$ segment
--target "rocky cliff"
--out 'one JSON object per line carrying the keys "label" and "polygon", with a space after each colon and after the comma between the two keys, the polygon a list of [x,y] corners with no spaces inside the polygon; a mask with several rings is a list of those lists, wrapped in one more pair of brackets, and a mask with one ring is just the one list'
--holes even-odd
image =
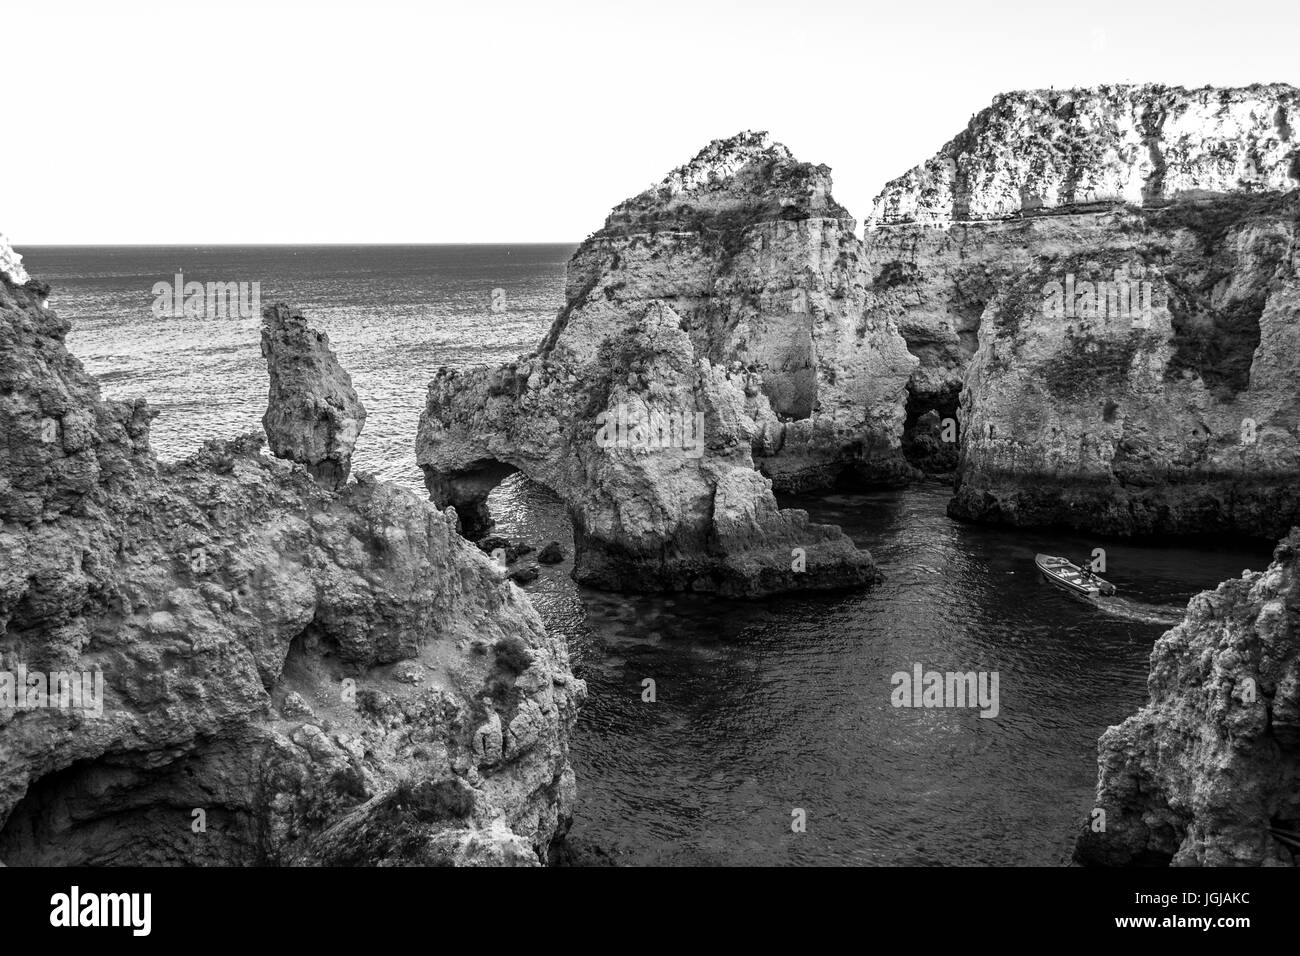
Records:
{"label": "rocky cliff", "polygon": [[854,222],[831,197],[828,169],[800,162],[763,134],[748,133],[715,142],[656,186],[616,206],[603,228],[583,243],[568,265],[566,303],[538,350],[506,368],[441,372],[430,386],[416,453],[434,501],[455,506],[469,535],[487,528],[486,495],[502,476],[519,469],[563,495],[575,520],[576,576],[597,586],[643,590],[691,588],[738,595],[863,583],[875,575],[870,559],[834,528],[811,525],[803,512],[778,510],[771,489],[826,487],[846,472],[870,481],[895,481],[912,473],[900,455],[904,387],[915,361],[889,319],[872,319]]}
{"label": "rocky cliff", "polygon": [[876,224],[922,223],[943,226],[954,222],[996,220],[1027,212],[1066,208],[1095,201],[1119,201],[1140,205],[1241,192],[1286,191],[1295,188],[1300,175],[1296,151],[1300,90],[1285,84],[1191,90],[1152,84],[1102,86],[1089,89],[1023,91],[999,95],[931,159],[887,184],[874,203],[872,221]]}
{"label": "rocky cliff", "polygon": [[920,362],[909,383],[908,429],[929,411],[956,421],[951,459],[959,461],[955,516],[1020,524],[1061,524],[1110,533],[1234,531],[1277,538],[1300,518],[1300,406],[1289,382],[1300,359],[1300,293],[1296,280],[1299,90],[1276,84],[1223,91],[1136,85],[1002,95],[930,161],[889,184],[878,199],[866,243],[873,281],[881,292],[880,316],[895,321]]}
{"label": "rocky cliff", "polygon": [[1148,704],[1132,717],[1106,731],[1099,743],[1099,777],[1095,805],[1075,848],[1078,862],[1103,865],[1295,865],[1300,849],[1300,532],[1298,528],[1280,543],[1267,571],[1244,574],[1192,599],[1185,620],[1158,640],[1151,655]]}
{"label": "rocky cliff", "polygon": [[[46,290],[36,282],[16,285],[7,271],[0,288],[0,860],[12,864],[537,864],[567,825],[575,793],[566,737],[586,689],[570,672],[564,643],[547,634],[525,597],[429,503],[395,487],[361,478],[332,492],[298,466],[259,455],[260,436],[208,443],[186,462],[160,465],[149,452],[146,404],[108,402],[63,345],[69,324],[39,304]],[[74,675],[99,695],[60,696]]]}

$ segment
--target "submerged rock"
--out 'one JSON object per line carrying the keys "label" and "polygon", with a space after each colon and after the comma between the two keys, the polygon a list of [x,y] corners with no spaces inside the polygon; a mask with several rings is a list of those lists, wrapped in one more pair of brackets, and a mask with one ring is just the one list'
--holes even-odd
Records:
{"label": "submerged rock", "polygon": [[1132,717],[1106,731],[1099,741],[1099,776],[1095,806],[1076,843],[1075,860],[1086,864],[1117,865],[1165,864],[1215,866],[1295,865],[1300,849],[1300,528],[1280,543],[1266,572],[1248,572],[1192,599],[1183,623],[1166,633],[1152,649],[1148,704]]}
{"label": "submerged rock", "polygon": [[540,576],[540,569],[534,564],[524,568],[519,568],[511,571],[508,576],[511,580],[518,584],[526,584],[534,581]]}
{"label": "submerged rock", "polygon": [[537,559],[539,563],[551,565],[561,563],[565,557],[563,549],[558,541],[551,541],[542,548],[538,555]]}
{"label": "submerged rock", "polygon": [[575,526],[575,577],[592,586],[633,590],[692,589],[739,595],[863,584],[875,579],[874,563],[836,528],[811,524],[804,512],[778,510],[772,488],[826,487],[847,471],[865,479],[894,481],[912,473],[899,452],[905,382],[914,362],[893,326],[868,319],[853,221],[830,196],[828,169],[798,162],[762,134],[744,134],[712,144],[656,187],[615,207],[603,229],[584,242],[569,263],[565,306],[536,352],[502,368],[440,372],[431,384],[417,443],[417,456],[434,502],[455,506],[468,536],[490,528],[486,496],[503,477],[518,469],[557,492],[567,503]]}
{"label": "submerged rock", "polygon": [[[148,449],[149,410],[143,402],[108,402],[63,343],[70,326],[27,289],[0,278],[0,859],[9,864],[540,864],[571,816],[575,791],[566,738],[586,689],[571,673],[563,640],[548,635],[525,597],[429,503],[390,484],[358,480],[333,493],[294,468],[259,453],[261,436],[209,442],[186,462],[160,465]],[[83,675],[92,693],[78,700],[16,696],[14,675]],[[506,657],[483,647],[513,641]]]}
{"label": "submerged rock", "polygon": [[502,536],[492,535],[481,539],[477,543],[480,550],[487,554],[495,557],[499,555],[506,564],[514,564],[520,556],[526,552]]}
{"label": "submerged rock", "polygon": [[[931,410],[959,424],[960,462],[954,516],[1025,525],[1055,524],[1115,534],[1233,531],[1277,538],[1300,519],[1300,399],[1292,383],[1300,364],[1300,283],[1297,279],[1297,188],[1300,184],[1300,90],[1283,85],[1197,90],[1147,85],[1001,95],[930,161],[889,184],[878,199],[866,243],[881,310],[896,321],[920,362],[909,383],[909,422]],[[1052,312],[1052,288],[1066,307]]]}
{"label": "submerged rock", "polygon": [[262,422],[274,455],[302,464],[324,486],[336,491],[346,483],[351,465],[351,455],[366,418],[365,409],[353,388],[349,374],[339,365],[326,334],[309,328],[302,313],[281,303],[263,309],[262,351],[270,373],[269,402]]}

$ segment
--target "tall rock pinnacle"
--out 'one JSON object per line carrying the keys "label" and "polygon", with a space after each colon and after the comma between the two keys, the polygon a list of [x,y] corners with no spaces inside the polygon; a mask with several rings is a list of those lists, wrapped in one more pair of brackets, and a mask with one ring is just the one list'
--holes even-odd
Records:
{"label": "tall rock pinnacle", "polygon": [[353,387],[350,376],[339,364],[326,335],[310,328],[301,312],[279,303],[263,310],[262,353],[267,360],[270,377],[268,408],[262,419],[271,449],[276,456],[303,464],[320,483],[332,489],[343,487],[350,471],[352,451],[365,422],[366,412]]}

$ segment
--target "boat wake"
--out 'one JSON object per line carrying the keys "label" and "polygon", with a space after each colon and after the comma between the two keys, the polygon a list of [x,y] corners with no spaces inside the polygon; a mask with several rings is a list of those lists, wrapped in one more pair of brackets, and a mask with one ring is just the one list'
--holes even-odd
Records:
{"label": "boat wake", "polygon": [[1122,597],[1109,597],[1091,601],[1098,609],[1113,616],[1144,623],[1172,626],[1182,622],[1184,614],[1183,609],[1169,606],[1132,601]]}

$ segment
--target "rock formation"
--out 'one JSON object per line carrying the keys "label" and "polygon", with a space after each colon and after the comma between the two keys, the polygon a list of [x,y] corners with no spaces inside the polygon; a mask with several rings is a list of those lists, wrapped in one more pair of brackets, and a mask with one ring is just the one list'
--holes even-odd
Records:
{"label": "rock formation", "polygon": [[[566,738],[586,689],[570,672],[564,643],[547,634],[525,597],[489,559],[455,533],[452,518],[398,487],[361,478],[334,494],[296,467],[259,454],[260,436],[210,442],[184,463],[158,464],[147,446],[151,413],[143,402],[104,402],[95,383],[64,347],[69,324],[39,304],[43,289],[16,286],[0,277],[0,861],[12,864],[538,864],[567,825],[575,794]],[[83,699],[44,697],[42,680],[84,673],[102,689],[94,709]]]}
{"label": "rock formation", "polygon": [[273,454],[305,465],[314,478],[333,491],[345,485],[351,466],[351,456],[367,414],[353,387],[348,373],[341,368],[325,334],[309,328],[302,313],[281,303],[264,308],[261,347],[270,372],[269,400],[263,423]]}
{"label": "rock formation", "polygon": [[[1300,90],[1279,85],[1218,91],[1139,85],[1001,95],[933,159],[886,186],[865,241],[882,316],[895,320],[920,362],[909,383],[909,427],[930,410],[959,422],[960,461],[953,515],[1018,524],[1060,524],[1115,534],[1232,531],[1277,538],[1300,518],[1300,397],[1290,381],[1300,357],[1300,286],[1297,282],[1297,204],[1300,164],[1295,128]],[[1150,308],[1130,308],[1116,293],[1130,287],[1151,297]],[[1049,289],[1075,289],[1066,309],[1052,309]],[[1103,283],[1094,309],[1082,302],[1086,283]]]}
{"label": "rock formation", "polygon": [[905,383],[915,362],[891,322],[871,320],[854,222],[831,197],[828,169],[799,162],[763,134],[748,133],[714,143],[651,189],[615,207],[604,228],[585,241],[569,262],[565,306],[537,351],[504,368],[440,372],[431,384],[416,451],[434,502],[456,506],[467,534],[480,535],[490,526],[485,497],[504,476],[519,469],[564,496],[575,523],[575,576],[594,586],[641,590],[694,588],[734,595],[858,584],[874,578],[872,562],[835,529],[811,524],[803,512],[778,510],[771,490],[827,487],[846,472],[868,481],[897,481],[912,474],[899,453]]}
{"label": "rock formation", "polygon": [[1300,172],[1296,151],[1300,90],[1285,84],[1191,90],[1152,84],[1102,86],[1090,89],[1024,91],[1000,95],[934,157],[887,184],[874,203],[873,222],[880,224],[916,223],[946,226],[953,222],[997,220],[1025,212],[1116,200],[1138,205],[1240,192],[1285,191],[1295,188]]}
{"label": "rock formation", "polygon": [[698,358],[730,371],[746,391],[760,434],[751,445],[756,464],[780,491],[826,489],[845,474],[865,482],[894,483],[912,476],[899,454],[905,384],[915,362],[890,319],[878,319],[854,218],[832,198],[829,168],[800,162],[764,133],[743,133],[711,144],[657,185],[615,207],[602,228],[582,244],[568,266],[566,307],[547,340],[549,347],[589,354],[617,317],[661,303],[674,310]]}
{"label": "rock formation", "polygon": [[1163,635],[1152,651],[1148,705],[1100,738],[1096,805],[1076,844],[1075,858],[1081,863],[1107,865],[1295,865],[1300,849],[1300,528],[1279,544],[1269,569],[1229,581],[1192,599],[1183,623]]}

